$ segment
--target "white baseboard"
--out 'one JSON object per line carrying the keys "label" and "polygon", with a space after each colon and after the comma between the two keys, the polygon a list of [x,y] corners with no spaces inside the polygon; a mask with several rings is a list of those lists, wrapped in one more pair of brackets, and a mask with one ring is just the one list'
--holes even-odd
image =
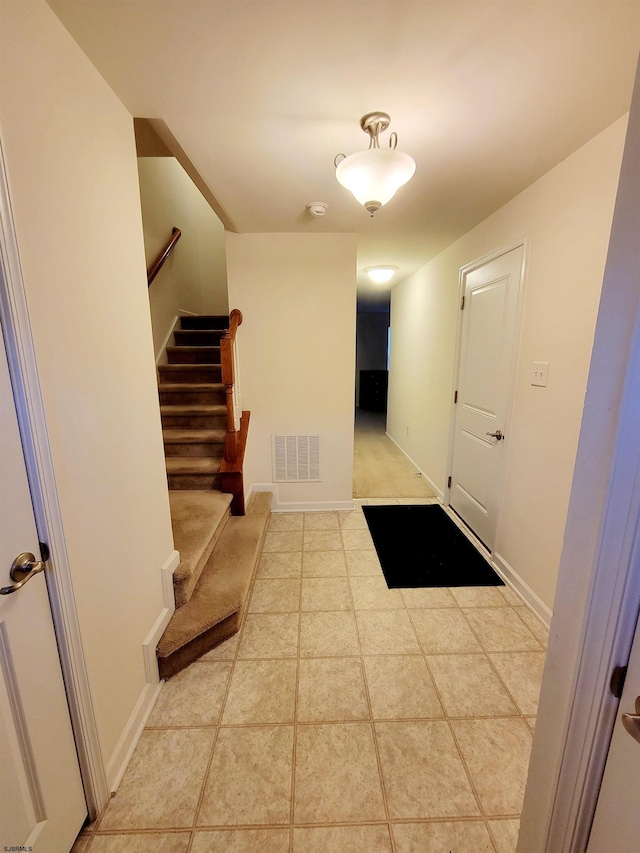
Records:
{"label": "white baseboard", "polygon": [[179,318],[176,314],[172,320],[168,331],[163,340],[159,350],[156,354],[156,366],[162,363],[166,363],[165,358],[166,349],[170,341],[176,327],[179,322]]}
{"label": "white baseboard", "polygon": [[442,502],[444,498],[444,493],[418,465],[388,432],[385,432],[385,434],[403,454],[411,464],[415,468],[419,471],[420,475],[425,479],[429,486],[435,493],[439,500]]}
{"label": "white baseboard", "polygon": [[284,502],[280,500],[278,483],[259,483],[251,485],[246,500],[247,504],[253,493],[264,492],[272,492],[272,497],[271,512],[312,512],[321,511],[354,510],[354,505],[353,500],[341,501],[314,501]]}
{"label": "white baseboard", "polygon": [[146,684],[141,693],[137,703],[106,767],[106,773],[108,789],[112,794],[116,792],[140,738],[147,720],[153,708],[162,687],[163,683]]}
{"label": "white baseboard", "polygon": [[181,316],[199,316],[197,313],[186,309],[179,308],[178,311],[178,315]]}
{"label": "white baseboard", "polygon": [[541,620],[548,628],[550,625],[553,613],[550,609],[517,573],[501,556],[498,552],[493,552],[491,563],[495,570],[500,576]]}
{"label": "white baseboard", "polygon": [[343,510],[353,510],[355,507],[353,500],[347,501],[311,502],[285,502],[279,503],[272,507],[272,512],[280,513],[291,512],[317,512]]}
{"label": "white baseboard", "polygon": [[115,792],[118,787],[141,735],[147,720],[157,700],[162,684],[159,679],[156,652],[157,645],[175,609],[173,590],[173,574],[180,561],[179,551],[173,550],[161,568],[161,577],[164,605],[143,643],[143,658],[146,684],[126,725],[106,769],[107,782],[110,792]]}

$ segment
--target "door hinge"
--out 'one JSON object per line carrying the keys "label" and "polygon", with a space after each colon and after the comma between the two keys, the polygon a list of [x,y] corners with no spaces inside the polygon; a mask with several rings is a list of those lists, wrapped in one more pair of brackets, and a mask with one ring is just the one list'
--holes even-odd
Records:
{"label": "door hinge", "polygon": [[447,480],[447,484],[448,488],[450,488],[452,483],[452,478],[450,475]]}
{"label": "door hinge", "polygon": [[627,672],[627,666],[617,666],[613,669],[609,686],[611,692],[615,698],[621,698]]}
{"label": "door hinge", "polygon": [[464,310],[465,301],[465,297],[464,294],[461,298],[460,307],[460,311]]}
{"label": "door hinge", "polygon": [[454,393],[454,404],[457,404],[458,395],[458,391],[456,390]]}

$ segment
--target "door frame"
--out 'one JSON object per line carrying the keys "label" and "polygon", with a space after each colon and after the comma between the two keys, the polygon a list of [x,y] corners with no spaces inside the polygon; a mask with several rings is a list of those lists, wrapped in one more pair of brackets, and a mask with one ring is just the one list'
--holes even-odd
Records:
{"label": "door frame", "polygon": [[633,94],[613,218],[580,433],[546,663],[521,824],[518,853],[585,853],[619,704],[608,687],[613,666],[628,664],[640,606],[640,443],[637,426],[640,419],[640,296],[638,292],[640,208],[640,64]]}
{"label": "door frame", "polygon": [[[459,384],[464,313],[460,308],[465,291],[465,278],[468,274],[515,249],[522,248],[523,254],[518,288],[513,350],[509,373],[504,433],[509,436],[511,429],[514,393],[520,347],[526,272],[528,267],[528,245],[526,236],[484,255],[462,266],[459,271],[458,294],[458,312],[453,377],[453,391],[451,396],[449,436],[445,485],[443,496],[443,504],[449,508],[451,489],[448,484],[453,468],[455,441],[455,430],[457,407],[455,400],[455,393]],[[505,473],[508,459],[508,450],[504,459],[498,490],[498,510],[495,540],[493,551],[489,551],[471,530],[464,524],[464,529],[469,531],[473,542],[485,555],[492,557],[496,550],[495,543],[499,542],[499,536],[502,518]]]}
{"label": "door frame", "polygon": [[71,721],[74,735],[89,817],[94,820],[108,802],[109,794],[92,701],[68,556],[42,397],[13,215],[5,157],[0,138],[0,319],[3,328],[10,374],[37,530],[40,541],[48,543],[50,553],[46,581]]}

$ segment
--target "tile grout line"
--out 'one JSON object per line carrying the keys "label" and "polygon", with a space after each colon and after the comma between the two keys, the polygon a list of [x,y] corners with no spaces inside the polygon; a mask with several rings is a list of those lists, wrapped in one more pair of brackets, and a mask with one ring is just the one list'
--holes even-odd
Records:
{"label": "tile grout line", "polygon": [[[355,608],[355,603],[353,597],[353,591],[350,578],[348,578],[348,585],[349,593],[353,607],[354,617],[358,647],[360,651],[359,660],[369,712],[369,723],[376,760],[384,810],[387,823],[387,830],[389,837],[391,853],[395,853],[396,847],[390,819],[390,811],[387,792],[382,767],[382,763],[375,725],[373,706],[363,658],[362,643]],[[341,528],[341,535],[344,547],[344,541]]]}
{"label": "tile grout line", "polygon": [[[415,634],[419,645],[422,651],[422,656],[438,700],[445,716],[445,720],[450,736],[452,739],[462,765],[463,771],[465,774],[477,806],[480,812],[480,820],[484,815],[484,811],[480,797],[455,735],[448,712],[441,693],[438,687],[437,682],[429,665],[424,645],[419,636],[414,623],[411,617],[411,611],[407,607],[402,596],[406,612]],[[494,848],[492,836],[489,834],[490,840]],[[458,606],[457,600],[452,596],[456,602]]]}
{"label": "tile grout line", "polygon": [[[519,712],[517,716],[521,718],[526,728],[531,736],[533,734],[525,719],[518,702],[501,677],[498,671],[490,657],[490,653],[485,647],[480,636],[466,616],[464,608],[460,607],[463,618],[480,645],[491,667]],[[513,653],[520,653],[520,650],[509,650]],[[501,652],[496,651],[495,654],[504,653],[511,653],[503,651]],[[539,651],[537,650],[523,650],[526,651]]]}
{"label": "tile grout line", "polygon": [[[194,815],[192,827],[192,836],[187,853],[189,853],[193,844],[200,814],[212,766],[223,717],[230,691],[239,651],[248,610],[242,614],[240,627],[237,632],[238,638],[228,677],[218,718],[218,722],[214,736],[204,777]],[[251,581],[246,601],[250,602],[257,574],[257,565],[256,571]],[[258,561],[262,555],[262,549]]]}
{"label": "tile grout line", "polygon": [[303,572],[304,556],[304,526],[305,518],[303,514],[303,533],[301,557],[301,578],[299,594],[298,621],[296,652],[296,673],[294,699],[293,726],[293,742],[291,776],[290,807],[289,852],[293,853],[295,840],[294,830],[295,822],[295,808],[298,737],[298,711],[301,655],[302,601],[304,578]]}

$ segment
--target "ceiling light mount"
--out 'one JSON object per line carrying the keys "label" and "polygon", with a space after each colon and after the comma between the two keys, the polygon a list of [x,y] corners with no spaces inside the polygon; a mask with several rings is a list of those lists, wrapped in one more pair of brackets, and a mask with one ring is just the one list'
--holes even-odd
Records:
{"label": "ceiling light mount", "polygon": [[378,111],[367,114],[361,118],[360,123],[362,130],[370,135],[370,141],[369,148],[379,148],[379,134],[387,130],[390,124],[390,115]]}
{"label": "ceiling light mount", "polygon": [[379,135],[389,128],[390,118],[388,114],[378,111],[364,115],[360,121],[360,126],[370,137],[369,150],[346,156],[340,153],[334,160],[337,179],[341,185],[350,190],[358,201],[367,209],[371,216],[393,197],[399,188],[410,180],[414,173],[416,166],[415,162],[409,155],[397,150],[397,134],[391,133],[388,149],[380,149]]}

